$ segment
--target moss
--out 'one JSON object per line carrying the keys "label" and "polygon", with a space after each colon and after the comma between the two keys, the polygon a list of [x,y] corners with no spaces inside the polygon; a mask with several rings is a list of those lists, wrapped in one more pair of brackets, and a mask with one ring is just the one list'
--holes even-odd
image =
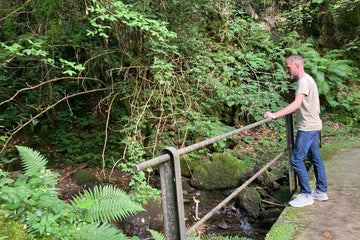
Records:
{"label": "moss", "polygon": [[100,182],[93,173],[85,170],[80,169],[82,170],[79,170],[75,173],[73,174],[72,179],[75,183],[83,187],[88,187],[93,188],[94,186],[99,184]]}
{"label": "moss", "polygon": [[268,233],[265,238],[265,240],[288,240],[292,238],[295,233],[295,225],[291,223],[280,222],[276,222]]}
{"label": "moss", "polygon": [[212,162],[205,162],[198,165],[194,168],[193,175],[194,179],[192,180],[192,184],[197,187],[209,190],[214,189],[226,189],[233,188],[239,186],[240,178],[245,171],[245,168],[241,161],[239,163],[238,159],[231,155],[231,153],[226,152],[224,153],[215,153],[212,157]]}
{"label": "moss", "polygon": [[16,221],[11,220],[5,217],[3,212],[0,209],[0,239],[22,240],[24,240],[28,239],[26,235],[26,233],[24,229],[24,224],[21,223]]}
{"label": "moss", "polygon": [[273,197],[279,201],[279,202],[284,204],[288,202],[291,198],[292,195],[290,191],[290,187],[288,186],[282,186],[279,190],[275,192]]}

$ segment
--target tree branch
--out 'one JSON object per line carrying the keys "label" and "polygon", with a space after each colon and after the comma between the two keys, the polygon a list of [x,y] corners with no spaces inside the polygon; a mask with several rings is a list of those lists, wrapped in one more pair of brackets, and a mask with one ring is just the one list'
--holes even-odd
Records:
{"label": "tree branch", "polygon": [[16,134],[26,126],[30,124],[32,122],[37,118],[48,111],[49,110],[53,108],[58,104],[70,98],[84,94],[100,91],[104,91],[110,89],[108,88],[100,88],[102,89],[97,89],[89,90],[82,92],[81,92],[66,96],[61,99],[53,104],[48,106],[43,110],[39,113],[33,117],[31,117],[28,121],[23,124],[21,124],[16,128],[15,129],[6,140],[3,145],[1,150],[0,153],[1,154],[7,146],[14,135]]}
{"label": "tree branch", "polygon": [[4,20],[10,16],[13,15],[22,8],[29,2],[32,0],[27,0],[25,3],[15,10],[10,13],[6,16],[0,19],[0,22]]}
{"label": "tree branch", "polygon": [[13,100],[16,96],[22,92],[29,90],[32,90],[42,86],[43,85],[53,82],[60,81],[58,80],[70,79],[74,79],[76,80],[81,79],[85,80],[86,79],[88,80],[101,81],[96,78],[78,77],[62,77],[60,78],[51,79],[47,81],[46,81],[34,86],[31,86],[18,90],[13,96],[6,100],[2,102],[0,102],[0,106],[4,104]]}

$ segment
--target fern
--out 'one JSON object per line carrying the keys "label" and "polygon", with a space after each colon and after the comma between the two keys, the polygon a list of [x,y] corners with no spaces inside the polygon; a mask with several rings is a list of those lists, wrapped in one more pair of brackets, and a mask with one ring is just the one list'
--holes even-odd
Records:
{"label": "fern", "polygon": [[87,224],[79,226],[76,231],[74,235],[75,235],[75,239],[86,240],[97,240],[101,239],[112,240],[125,240],[132,239],[123,235],[121,230],[116,229],[109,224],[91,223],[93,224]]}
{"label": "fern", "polygon": [[166,237],[162,234],[154,230],[149,229],[148,231],[151,233],[152,237],[156,240],[166,240]]}
{"label": "fern", "polygon": [[337,75],[341,77],[345,77],[350,76],[353,74],[353,70],[352,70],[351,66],[347,65],[349,64],[349,61],[343,60],[336,60],[338,61],[333,61],[329,64],[328,69],[328,71]]}
{"label": "fern", "polygon": [[132,201],[126,193],[122,190],[111,185],[107,185],[103,187],[96,186],[93,191],[85,190],[84,193],[74,198],[72,202],[75,208],[77,208],[83,213],[85,218],[89,218],[93,221],[96,222],[100,221],[105,222],[112,220],[118,221],[139,211],[145,210],[138,204]]}
{"label": "fern", "polygon": [[[118,220],[136,212],[144,210],[141,206],[131,200],[122,189],[111,186],[99,187],[95,187],[94,191],[86,191],[75,198],[72,202],[72,206],[64,203],[58,196],[55,186],[56,186],[58,174],[45,168],[47,160],[37,152],[28,147],[20,146],[16,146],[20,154],[23,167],[25,168],[25,174],[20,174],[16,181],[6,178],[7,173],[1,173],[0,186],[0,202],[9,215],[15,219],[22,219],[27,226],[28,234],[34,237],[41,237],[46,234],[52,237],[51,239],[107,239],[122,240],[131,239],[122,235],[122,231],[116,229],[106,222],[113,220]],[[78,223],[79,218],[81,223]]]}
{"label": "fern", "polygon": [[40,171],[44,169],[47,163],[47,160],[38,152],[28,147],[22,146],[16,146],[16,147],[19,152],[21,157],[22,165],[24,167],[25,171],[25,175],[31,175],[39,173]]}

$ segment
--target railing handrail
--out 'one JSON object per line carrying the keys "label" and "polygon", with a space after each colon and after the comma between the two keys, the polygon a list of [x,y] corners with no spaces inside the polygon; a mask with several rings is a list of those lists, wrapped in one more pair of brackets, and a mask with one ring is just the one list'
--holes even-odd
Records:
{"label": "railing handrail", "polygon": [[[239,133],[253,128],[271,121],[271,118],[264,119],[255,123],[234,130],[223,134],[197,143],[177,150],[173,147],[169,147],[163,150],[160,156],[133,166],[133,171],[136,172],[141,171],[153,166],[160,164],[160,174],[163,204],[165,231],[166,239],[169,240],[183,240],[213,215],[213,212],[218,210],[228,202],[253,181],[283,155],[287,151],[290,160],[294,138],[293,133],[292,114],[285,115],[286,124],[287,148],[262,168],[242,185],[195,224],[186,232],[185,227],[183,201],[182,184],[180,166],[180,155],[185,154]],[[289,170],[290,191],[293,191],[297,183],[292,183],[294,174],[290,165]]]}
{"label": "railing handrail", "polygon": [[[269,118],[267,118],[252,124],[234,130],[217,136],[200,142],[186,147],[178,150],[179,155],[185,154],[211,144],[237,134],[243,131],[245,131],[271,121],[273,119]],[[153,166],[160,164],[169,160],[170,160],[170,156],[169,154],[165,154],[160,156],[144,162],[137,164],[133,167],[133,171],[136,172],[141,171]]]}
{"label": "railing handrail", "polygon": [[203,217],[186,232],[187,237],[188,236],[209,219],[213,214],[219,210],[232,199],[243,190],[251,183],[260,175],[278,160],[287,150],[288,149],[285,149],[273,159],[263,167],[243,184],[232,192],[232,193],[221,202],[214,208]]}

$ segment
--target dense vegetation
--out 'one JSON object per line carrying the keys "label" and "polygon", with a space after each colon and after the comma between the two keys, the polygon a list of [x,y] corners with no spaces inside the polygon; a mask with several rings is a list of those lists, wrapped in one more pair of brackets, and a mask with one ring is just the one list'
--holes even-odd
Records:
{"label": "dense vegetation", "polygon": [[[360,120],[359,53],[360,45],[359,0],[262,1],[196,0],[192,1],[80,0],[63,1],[59,0],[15,0],[0,2],[0,65],[0,122],[1,164],[12,170],[16,169],[18,160],[15,145],[26,145],[42,152],[50,159],[50,164],[54,166],[60,162],[70,165],[85,162],[105,168],[120,168],[132,174],[131,166],[155,156],[166,146],[182,147],[228,131],[245,124],[260,120],[265,110],[278,110],[292,99],[292,83],[288,82],[284,67],[284,58],[293,53],[302,54],[306,60],[306,70],[316,79],[321,95],[323,116],[351,127],[357,128]],[[144,173],[135,174],[131,183],[139,193],[147,186]],[[140,201],[148,196],[134,194],[133,199]],[[155,192],[148,190],[149,195]]]}

